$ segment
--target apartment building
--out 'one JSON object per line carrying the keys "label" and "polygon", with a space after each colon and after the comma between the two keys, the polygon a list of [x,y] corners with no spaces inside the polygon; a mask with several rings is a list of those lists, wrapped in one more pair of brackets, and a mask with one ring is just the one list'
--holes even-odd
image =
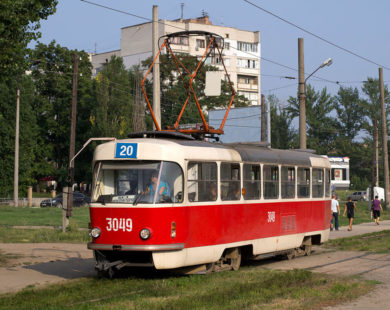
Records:
{"label": "apartment building", "polygon": [[[260,35],[259,31],[254,32],[241,30],[231,27],[213,25],[208,16],[204,16],[194,19],[180,19],[171,21],[165,20],[159,20],[159,37],[175,32],[192,30],[212,32],[217,34],[224,38],[224,42],[223,59],[227,70],[238,94],[245,96],[253,105],[260,105],[260,95],[261,91],[260,74],[260,58],[261,54]],[[121,48],[118,50],[92,55],[92,62],[94,73],[95,74],[109,61],[112,55],[121,56],[127,69],[139,63],[152,55],[152,22],[121,28]],[[171,46],[175,53],[189,54],[194,56],[201,57],[207,47],[205,40],[200,37],[191,37],[187,38],[178,38]],[[224,69],[218,57],[210,57],[207,61],[208,64],[221,68],[221,73]]]}

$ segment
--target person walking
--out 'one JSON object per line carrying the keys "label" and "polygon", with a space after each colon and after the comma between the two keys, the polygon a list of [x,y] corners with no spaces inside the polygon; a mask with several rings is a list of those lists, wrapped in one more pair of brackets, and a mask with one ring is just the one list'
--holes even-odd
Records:
{"label": "person walking", "polygon": [[351,231],[352,229],[352,225],[354,217],[354,211],[357,210],[356,206],[354,202],[352,202],[352,198],[350,197],[349,196],[349,200],[345,205],[345,207],[343,215],[344,217],[346,212],[347,212],[347,216],[349,220],[349,226],[348,231]]}
{"label": "person walking", "polygon": [[338,199],[337,201],[336,196],[334,193],[332,196],[331,204],[332,216],[331,223],[331,227],[330,229],[332,232],[333,228],[333,219],[334,221],[334,227],[337,232],[339,230],[339,226],[338,217],[340,213],[340,209]]}
{"label": "person walking", "polygon": [[372,212],[374,219],[374,223],[377,225],[379,225],[379,222],[381,210],[383,213],[383,211],[380,200],[379,201],[378,196],[375,196],[375,198],[372,203]]}

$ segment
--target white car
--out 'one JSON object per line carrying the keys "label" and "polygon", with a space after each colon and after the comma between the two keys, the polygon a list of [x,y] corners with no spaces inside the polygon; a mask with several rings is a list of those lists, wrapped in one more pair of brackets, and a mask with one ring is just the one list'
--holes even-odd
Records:
{"label": "white car", "polygon": [[353,201],[367,201],[367,195],[366,191],[358,191],[356,192],[355,192],[347,197],[347,199],[348,201],[350,197]]}

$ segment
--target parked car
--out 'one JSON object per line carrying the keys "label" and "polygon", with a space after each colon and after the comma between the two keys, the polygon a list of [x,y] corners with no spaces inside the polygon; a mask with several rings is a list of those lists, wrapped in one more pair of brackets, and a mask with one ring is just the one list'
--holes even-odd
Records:
{"label": "parked car", "polygon": [[367,201],[367,192],[365,191],[359,191],[355,192],[347,197],[347,200],[351,199],[350,198],[354,201]]}
{"label": "parked car", "polygon": [[[63,200],[62,193],[53,198],[44,200],[40,203],[41,208],[42,207],[53,207],[62,208]],[[80,192],[74,192],[73,195],[73,206],[75,207],[79,207],[90,203],[90,197],[86,196],[86,195]]]}

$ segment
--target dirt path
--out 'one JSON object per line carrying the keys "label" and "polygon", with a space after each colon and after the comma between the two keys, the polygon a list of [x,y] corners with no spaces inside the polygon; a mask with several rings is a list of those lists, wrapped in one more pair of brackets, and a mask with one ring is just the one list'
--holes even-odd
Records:
{"label": "dirt path", "polygon": [[[14,292],[29,286],[56,283],[70,279],[95,276],[93,253],[87,249],[86,244],[66,244],[62,243],[50,244],[45,243],[35,244],[0,244],[0,251],[4,254],[11,256],[6,266],[0,266],[0,293]],[[265,268],[286,270],[296,268],[306,269],[316,272],[338,275],[359,275],[366,279],[378,280],[383,283],[377,286],[374,292],[360,298],[355,302],[330,308],[334,310],[363,309],[387,309],[390,304],[390,254],[368,254],[363,252],[327,251],[318,246],[310,257],[300,257],[290,261],[286,260],[282,261],[273,260],[259,261],[258,264]],[[354,226],[352,232],[347,231],[346,227],[341,227],[339,231],[332,231],[330,237],[332,239],[383,230],[390,230],[390,221],[384,221],[378,226],[368,223]]]}
{"label": "dirt path", "polygon": [[8,262],[4,265],[0,266],[0,293],[14,292],[29,286],[34,286],[51,283],[56,283],[70,279],[92,276],[95,276],[94,265],[94,261],[92,251],[88,250],[85,244],[79,244],[53,243],[49,244],[45,243],[27,244],[12,244],[0,243],[0,251],[9,257]]}

